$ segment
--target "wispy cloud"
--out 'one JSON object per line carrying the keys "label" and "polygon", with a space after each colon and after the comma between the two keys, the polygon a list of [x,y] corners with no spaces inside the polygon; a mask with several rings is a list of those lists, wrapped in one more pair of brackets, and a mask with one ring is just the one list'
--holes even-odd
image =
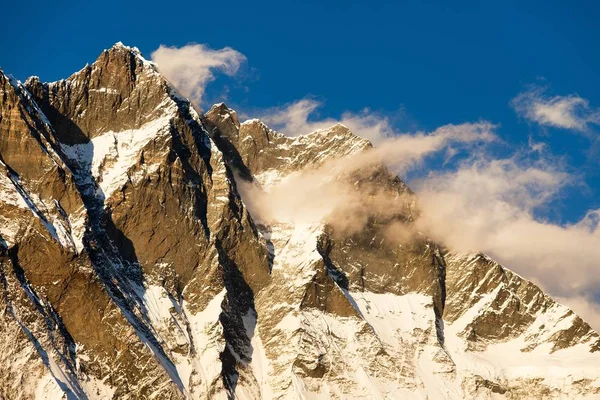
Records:
{"label": "wispy cloud", "polygon": [[600,286],[597,261],[600,256],[600,232],[595,217],[598,211],[592,211],[576,224],[562,225],[536,218],[535,211],[545,206],[564,188],[572,183],[572,177],[565,172],[555,168],[549,163],[539,161],[532,165],[525,161],[513,158],[484,160],[470,165],[466,164],[455,171],[432,174],[415,183],[423,213],[419,224],[433,236],[457,251],[484,251],[517,272],[533,280],[551,293],[562,297],[581,296],[596,292]]}
{"label": "wispy cloud", "polygon": [[[528,150],[517,151],[511,158],[495,158],[486,144],[497,141],[493,124],[485,122],[443,126],[430,133],[419,132],[410,134],[397,133],[384,121],[385,128],[373,128],[378,145],[374,148],[344,159],[332,160],[317,168],[308,168],[291,175],[265,193],[255,186],[243,186],[242,190],[254,214],[267,222],[315,223],[323,221],[336,225],[339,229],[360,230],[374,213],[393,215],[403,211],[408,199],[377,191],[376,187],[369,189],[370,195],[365,197],[363,189],[358,191],[351,180],[338,179],[340,175],[349,175],[382,163],[403,178],[409,171],[416,177],[408,184],[415,190],[420,215],[416,222],[415,231],[423,232],[456,251],[487,253],[511,269],[533,281],[572,308],[600,330],[600,308],[591,300],[600,286],[597,261],[600,257],[600,230],[598,226],[599,211],[591,211],[579,223],[563,225],[538,218],[536,212],[548,206],[567,187],[576,183],[577,178],[568,173],[557,160],[547,154],[544,144],[531,141]],[[271,113],[272,121],[299,132],[307,132],[342,121],[347,125],[348,118],[307,121],[307,116],[319,103],[303,100]],[[426,161],[432,155],[448,152],[455,154],[458,148],[472,154],[448,169],[433,171]],[[406,240],[406,226],[391,226],[394,235]],[[362,135],[359,127],[354,133]],[[378,126],[369,122],[368,127]]]}
{"label": "wispy cloud", "polygon": [[[599,211],[593,210],[577,224],[563,225],[535,218],[536,211],[550,202],[575,180],[545,155],[546,145],[530,140],[530,153],[499,159],[481,146],[497,140],[492,123],[483,122],[444,126],[432,132],[402,133],[396,131],[387,117],[367,109],[344,113],[338,118],[317,119],[313,116],[323,103],[310,97],[282,106],[264,110],[257,115],[273,128],[290,136],[302,135],[340,123],[373,143],[375,148],[345,159],[332,160],[321,166],[296,172],[265,192],[254,184],[240,183],[244,198],[256,218],[264,222],[316,223],[323,221],[339,225],[339,221],[346,221],[341,229],[361,229],[373,213],[394,213],[406,205],[406,199],[379,192],[373,187],[368,200],[354,187],[338,177],[358,172],[374,165],[383,164],[402,177],[411,172],[418,171],[411,185],[416,190],[420,213],[415,227],[459,252],[484,251],[517,272],[532,280],[573,308],[598,329],[600,325],[600,308],[593,299],[600,285],[597,261],[600,257]],[[213,80],[215,71],[234,76],[247,58],[232,48],[213,50],[203,45],[196,44],[177,48],[162,46],[151,55],[162,73],[185,95],[200,105],[207,84]],[[600,124],[600,110],[592,108],[587,100],[577,95],[549,96],[545,88],[533,88],[514,97],[511,104],[520,116],[541,125],[587,132],[592,124]],[[463,148],[475,155],[449,170],[426,172],[424,161],[433,154],[445,153],[450,158]],[[401,227],[392,234],[402,236]],[[342,212],[345,218],[336,218]]]}
{"label": "wispy cloud", "polygon": [[600,329],[600,309],[593,299],[599,292],[600,280],[598,260],[600,256],[599,210],[590,210],[584,218],[574,224],[561,224],[552,222],[536,216],[536,212],[544,209],[567,188],[578,183],[577,178],[566,171],[557,160],[543,152],[537,143],[529,152],[517,152],[510,158],[496,158],[484,152],[476,159],[466,160],[453,170],[439,171],[426,174],[411,183],[417,194],[421,215],[417,222],[418,228],[455,251],[467,252],[480,251],[488,254],[507,267],[539,285],[548,293],[559,298],[561,302],[571,307],[595,328]]}
{"label": "wispy cloud", "polygon": [[537,87],[521,93],[512,100],[511,104],[520,116],[541,125],[574,130],[583,132],[588,130],[590,124],[600,124],[600,109],[591,108],[588,100],[577,95],[559,96],[548,96],[545,88]]}
{"label": "wispy cloud", "polygon": [[327,128],[337,123],[341,123],[354,132],[376,144],[394,135],[394,131],[388,118],[378,113],[372,112],[368,109],[364,109],[358,113],[346,112],[339,119],[331,118],[316,120],[311,120],[310,116],[324,104],[317,100],[309,98],[305,98],[281,107],[275,107],[264,110],[258,114],[260,119],[275,129],[289,136],[295,136],[309,133],[319,129]]}
{"label": "wispy cloud", "polygon": [[215,72],[219,72],[229,76],[233,76],[238,73],[242,64],[246,61],[246,57],[241,53],[229,47],[217,50],[212,49],[203,44],[189,44],[182,47],[170,47],[162,45],[151,54],[152,61],[156,63],[161,73],[178,89],[180,93],[189,98],[197,105],[202,105],[206,86],[215,79]]}
{"label": "wispy cloud", "polygon": [[[390,197],[389,193],[366,196],[341,176],[354,176],[362,171],[372,171],[372,167],[386,165],[396,173],[402,175],[419,164],[429,156],[451,147],[463,147],[467,149],[473,149],[479,144],[496,140],[492,124],[483,122],[443,126],[432,132],[420,132],[390,137],[382,140],[379,145],[348,157],[331,159],[318,167],[308,167],[289,175],[277,185],[273,186],[266,192],[256,185],[239,182],[242,194],[253,215],[262,222],[281,222],[305,224],[314,224],[322,221],[335,222],[333,216],[336,212],[345,211],[344,220],[365,220],[365,214],[376,211],[398,213],[394,207],[399,199]],[[353,221],[350,225],[360,227]],[[372,191],[376,192],[378,188],[374,187]]]}

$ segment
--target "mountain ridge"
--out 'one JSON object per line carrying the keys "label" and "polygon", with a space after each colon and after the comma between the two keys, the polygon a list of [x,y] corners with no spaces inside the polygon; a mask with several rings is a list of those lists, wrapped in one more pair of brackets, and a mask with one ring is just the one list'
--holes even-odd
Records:
{"label": "mountain ridge", "polygon": [[374,165],[349,174],[333,174],[332,182],[348,182],[353,191],[378,196],[381,191],[399,207],[392,214],[373,209],[361,230],[343,229],[331,221],[275,221],[264,219],[245,191],[250,185],[268,193],[291,176],[367,150],[373,146],[341,125],[316,133],[290,138],[273,131],[257,119],[240,123],[234,111],[219,103],[201,116],[137,50],[118,43],[101,54],[97,61],[64,80],[46,84],[32,77],[23,86],[0,73],[1,94],[0,135],[2,244],[0,251],[3,321],[0,334],[4,339],[0,392],[5,398],[321,398],[400,398],[529,398],[599,395],[600,379],[596,366],[600,340],[597,333],[571,311],[550,299],[536,286],[482,255],[457,255],[423,236],[405,242],[387,239],[386,231],[396,224],[410,227],[418,213],[413,192],[383,165]]}

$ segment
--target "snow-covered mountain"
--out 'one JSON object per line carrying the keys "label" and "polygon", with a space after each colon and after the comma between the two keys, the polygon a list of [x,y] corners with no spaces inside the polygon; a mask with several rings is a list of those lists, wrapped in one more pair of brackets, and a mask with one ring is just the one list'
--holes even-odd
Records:
{"label": "snow-covered mountain", "polygon": [[271,189],[302,171],[369,151],[373,146],[341,125],[291,138],[271,130],[258,119],[240,123],[236,113],[221,103],[201,116],[136,49],[119,44],[103,52],[96,62],[62,81],[44,84],[34,77],[21,84],[0,71],[0,310],[0,399],[139,399],[408,398],[429,399],[496,398],[579,398],[600,396],[600,337],[581,318],[543,293],[539,288],[482,254],[458,254],[420,233],[408,240],[390,239],[389,228],[398,224],[409,228],[418,217],[417,200],[409,188],[383,165],[374,164],[354,172],[331,170],[331,182],[344,181],[368,202],[375,193],[395,202],[394,213],[373,211],[359,229],[342,229],[326,220],[271,220],[263,218],[260,205],[246,193],[257,188],[268,198]]}

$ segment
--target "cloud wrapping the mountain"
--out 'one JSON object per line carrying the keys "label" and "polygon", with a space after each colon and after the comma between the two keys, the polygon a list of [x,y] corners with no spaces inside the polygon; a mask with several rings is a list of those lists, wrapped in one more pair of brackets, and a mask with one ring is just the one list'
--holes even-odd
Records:
{"label": "cloud wrapping the mountain", "polygon": [[520,116],[541,125],[574,130],[583,132],[589,130],[589,124],[600,124],[600,110],[591,108],[588,100],[576,95],[548,97],[543,88],[534,88],[518,95],[510,102],[513,107]]}
{"label": "cloud wrapping the mountain", "polygon": [[237,74],[242,64],[246,61],[246,57],[241,53],[229,47],[217,50],[212,49],[203,44],[189,44],[179,48],[162,45],[151,54],[152,61],[157,64],[159,70],[183,95],[191,100],[197,105],[202,105],[203,98],[207,84],[214,80],[216,71],[232,77]]}
{"label": "cloud wrapping the mountain", "polygon": [[382,164],[386,165],[401,175],[424,160],[426,156],[445,149],[456,146],[472,148],[478,144],[496,140],[491,123],[481,123],[443,126],[430,133],[420,133],[401,135],[387,138],[378,146],[345,158],[332,159],[315,168],[309,167],[289,175],[265,192],[258,186],[241,181],[239,184],[242,195],[253,215],[261,222],[283,222],[299,224],[314,224],[324,221],[331,222],[333,213],[344,211],[348,227],[361,225],[352,219],[365,220],[366,213],[394,211],[394,205],[403,199],[390,198],[389,193],[374,193],[366,200],[363,192],[358,192],[345,180],[338,179],[340,175],[349,176]]}
{"label": "cloud wrapping the mountain", "polygon": [[553,294],[565,297],[574,295],[579,296],[595,292],[600,284],[600,277],[597,273],[600,256],[600,233],[594,216],[598,214],[594,210],[576,224],[566,225],[555,224],[535,217],[535,210],[545,205],[571,183],[571,176],[543,162],[531,166],[522,161],[514,159],[497,160],[491,159],[463,166],[454,171],[433,174],[414,184],[419,197],[419,204],[423,211],[418,225],[435,238],[442,241],[451,248],[461,252],[476,251],[485,252],[515,271],[534,281]]}
{"label": "cloud wrapping the mountain", "polygon": [[562,189],[574,184],[577,179],[561,169],[557,164],[543,158],[536,161],[517,155],[507,159],[496,159],[485,154],[481,160],[467,160],[453,171],[435,172],[426,175],[410,183],[417,195],[421,215],[416,224],[417,228],[456,251],[463,252],[484,252],[512,270],[537,284],[550,294],[559,297],[560,301],[572,308],[595,328],[600,329],[600,308],[593,298],[599,293],[600,281],[599,269],[600,247],[599,210],[592,210],[577,223],[561,225],[536,217],[535,212],[560,195]]}
{"label": "cloud wrapping the mountain", "polygon": [[536,210],[543,208],[567,186],[574,184],[575,178],[562,170],[550,161],[542,159],[535,162],[519,156],[500,160],[485,155],[481,160],[464,162],[456,170],[430,173],[412,182],[411,186],[416,192],[421,215],[416,224],[417,228],[457,252],[484,252],[512,270],[539,285],[550,294],[556,296],[596,328],[600,330],[600,310],[593,298],[598,292],[600,285],[600,276],[598,272],[600,256],[600,230],[598,226],[599,210],[592,210],[577,223],[561,225],[535,217]]}
{"label": "cloud wrapping the mountain", "polygon": [[[242,189],[252,211],[268,222],[272,221],[313,224],[323,221],[354,231],[362,229],[372,214],[391,215],[405,207],[406,199],[375,191],[367,198],[346,180],[337,179],[341,174],[348,175],[382,163],[402,178],[410,171],[418,177],[408,184],[415,190],[420,215],[411,233],[401,223],[390,226],[390,235],[406,240],[406,236],[421,231],[458,252],[485,252],[516,272],[533,281],[568,305],[598,329],[600,325],[600,309],[592,298],[600,284],[600,276],[597,272],[600,258],[600,230],[598,226],[599,211],[592,211],[576,224],[562,225],[536,218],[536,213],[559,195],[564,188],[576,183],[576,179],[561,168],[561,163],[547,156],[542,143],[531,143],[529,152],[517,152],[512,157],[499,159],[492,156],[485,146],[498,140],[494,132],[495,126],[486,122],[443,126],[430,133],[399,134],[393,131],[386,120],[377,122],[377,116],[346,114],[338,120],[309,121],[308,116],[319,106],[318,102],[305,99],[282,108],[271,109],[266,119],[284,132],[304,133],[330,126],[334,123],[343,123],[360,136],[369,137],[377,144],[374,148],[345,158],[329,161],[317,168],[308,168],[288,176],[265,192],[252,185],[245,185]],[[452,169],[441,171],[426,171],[423,167],[428,156],[442,152],[453,156],[459,148],[472,154]],[[361,126],[367,126],[367,135]]]}
{"label": "cloud wrapping the mountain", "polygon": [[[471,158],[454,170],[425,174],[410,184],[416,190],[421,216],[417,221],[417,228],[455,250],[466,252],[479,251],[487,253],[516,272],[535,282],[573,308],[598,329],[600,325],[600,308],[592,298],[600,284],[597,261],[600,257],[600,231],[598,227],[598,211],[592,211],[578,223],[569,225],[555,224],[535,217],[536,209],[544,206],[559,194],[561,189],[572,182],[573,178],[550,163],[542,160],[534,163],[522,158],[495,159],[476,146],[497,140],[491,124],[486,122],[444,126],[431,133],[402,134],[395,132],[388,118],[365,109],[357,113],[346,112],[339,118],[311,119],[311,115],[323,104],[319,101],[307,98],[279,107],[273,107],[262,112],[261,119],[275,129],[290,136],[302,135],[340,123],[373,143],[375,148],[347,158],[330,161],[315,169],[307,169],[291,175],[265,192],[255,185],[241,183],[240,188],[254,215],[264,222],[316,223],[326,221],[339,224],[344,221],[343,229],[359,230],[370,213],[392,213],[405,199],[390,197],[388,193],[373,193],[367,201],[352,187],[337,178],[341,173],[350,174],[381,162],[401,176],[420,168],[427,156],[444,151],[448,157],[454,156],[457,147],[467,148],[479,155],[477,159]],[[206,85],[215,79],[215,71],[234,76],[247,57],[232,48],[213,50],[202,44],[191,44],[180,48],[161,46],[152,55],[152,59],[167,78],[179,91],[197,104],[201,105]],[[533,88],[518,95],[510,103],[521,117],[541,125],[587,132],[592,124],[600,124],[600,110],[590,107],[588,100],[577,95],[561,96],[548,96],[544,88]],[[394,236],[403,232],[402,227],[393,226]],[[543,144],[537,143],[535,148],[543,152]],[[343,213],[345,218],[335,218]]]}

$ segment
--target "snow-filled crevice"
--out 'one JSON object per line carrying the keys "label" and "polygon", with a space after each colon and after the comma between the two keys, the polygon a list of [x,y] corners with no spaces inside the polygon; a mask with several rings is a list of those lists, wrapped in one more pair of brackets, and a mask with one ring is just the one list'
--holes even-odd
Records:
{"label": "snow-filled crevice", "polygon": [[[25,277],[24,272],[18,264],[17,254],[18,248],[14,247],[7,252],[13,269],[12,273],[17,279],[21,288],[29,302],[33,305],[43,320],[48,343],[51,348],[46,348],[42,343],[41,339],[34,334],[34,329],[30,329],[25,321],[20,315],[18,309],[12,304],[12,296],[8,296],[7,289],[7,280],[5,275],[4,266],[0,266],[0,278],[4,293],[4,299],[9,312],[36,350],[42,362],[62,392],[71,400],[87,400],[88,398],[78,379],[74,362],[75,354],[64,354],[58,347],[56,342],[61,339],[69,343],[68,348],[73,348],[71,337],[61,324],[53,310],[40,299]],[[62,338],[55,338],[55,332],[61,333]]]}
{"label": "snow-filled crevice", "polygon": [[216,245],[218,253],[219,263],[223,269],[223,279],[225,286],[226,294],[221,305],[222,311],[218,318],[223,328],[223,335],[226,345],[220,355],[222,366],[221,373],[225,387],[229,392],[230,396],[235,397],[236,387],[238,383],[240,372],[237,365],[247,365],[251,362],[253,355],[253,348],[250,341],[254,335],[254,331],[248,331],[249,328],[255,328],[256,324],[246,325],[244,318],[249,315],[256,315],[254,303],[254,294],[236,263],[228,256],[226,251],[218,239]]}

